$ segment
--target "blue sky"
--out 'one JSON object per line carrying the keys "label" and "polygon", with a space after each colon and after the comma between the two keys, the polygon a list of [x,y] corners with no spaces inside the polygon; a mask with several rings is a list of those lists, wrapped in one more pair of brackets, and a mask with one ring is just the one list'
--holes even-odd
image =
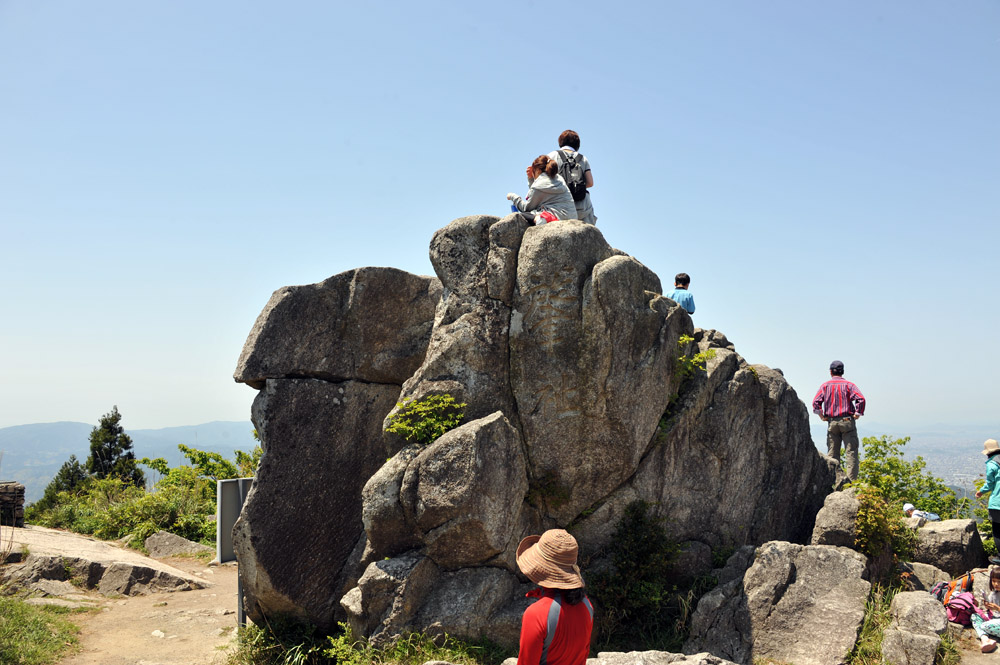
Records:
{"label": "blue sky", "polygon": [[461,215],[507,212],[506,192],[525,190],[524,166],[554,147],[562,129],[577,129],[594,170],[594,206],[607,241],[654,269],[668,288],[676,271],[691,273],[698,326],[722,330],[749,361],[780,368],[807,402],[837,357],[869,398],[869,420],[903,434],[930,424],[997,424],[997,261],[1000,167],[1000,5],[993,0],[937,1],[575,3],[511,2],[145,2],[0,0],[0,312],[0,426],[63,420],[94,422],[117,403],[128,428],[149,428],[248,418],[254,392],[230,378],[246,335],[274,288],[314,282],[355,267],[381,264],[432,275],[426,249],[433,231]]}

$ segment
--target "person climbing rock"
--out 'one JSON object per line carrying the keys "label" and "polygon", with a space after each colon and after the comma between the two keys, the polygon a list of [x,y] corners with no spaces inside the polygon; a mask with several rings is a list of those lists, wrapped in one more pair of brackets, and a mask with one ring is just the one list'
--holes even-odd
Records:
{"label": "person climbing rock", "polygon": [[814,413],[819,415],[820,419],[828,423],[828,434],[827,438],[828,454],[839,462],[842,442],[844,446],[846,473],[851,481],[856,480],[859,470],[859,442],[856,425],[856,420],[864,415],[866,399],[856,385],[843,378],[844,363],[835,359],[830,366],[831,379],[822,384],[815,396],[812,404]]}

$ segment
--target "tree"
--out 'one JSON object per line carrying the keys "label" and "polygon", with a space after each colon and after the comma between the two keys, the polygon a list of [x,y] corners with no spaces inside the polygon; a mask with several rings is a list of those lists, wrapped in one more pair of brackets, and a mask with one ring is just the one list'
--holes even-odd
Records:
{"label": "tree", "polygon": [[857,482],[877,488],[885,501],[900,509],[904,502],[915,503],[918,508],[939,514],[944,520],[955,516],[958,506],[956,495],[942,480],[925,471],[926,463],[920,455],[912,462],[904,461],[902,449],[910,438],[891,439],[886,435],[879,437],[867,437],[863,438],[864,457],[861,461]]}
{"label": "tree", "polygon": [[97,478],[117,477],[137,487],[144,487],[145,476],[137,464],[132,447],[132,441],[120,424],[121,415],[115,405],[112,411],[101,418],[99,426],[94,427],[90,435],[90,454],[86,463],[87,470]]}
{"label": "tree", "polygon": [[73,491],[83,486],[88,476],[85,468],[77,459],[75,455],[71,455],[68,461],[64,463],[53,479],[47,486],[41,499],[33,504],[32,508],[34,513],[50,509],[57,504],[59,493]]}

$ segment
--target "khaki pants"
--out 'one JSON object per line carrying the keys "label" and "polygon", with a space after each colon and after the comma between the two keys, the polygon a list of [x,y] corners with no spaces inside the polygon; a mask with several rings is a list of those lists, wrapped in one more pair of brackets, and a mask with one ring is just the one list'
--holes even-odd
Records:
{"label": "khaki pants", "polygon": [[828,435],[827,439],[828,455],[839,461],[842,441],[844,446],[846,472],[850,480],[856,480],[859,470],[859,441],[856,426],[856,421],[852,416],[842,418],[828,420]]}

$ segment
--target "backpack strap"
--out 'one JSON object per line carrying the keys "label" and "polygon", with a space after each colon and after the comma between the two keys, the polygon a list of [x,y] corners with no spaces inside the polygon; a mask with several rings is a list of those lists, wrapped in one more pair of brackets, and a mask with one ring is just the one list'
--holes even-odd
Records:
{"label": "backpack strap", "polygon": [[[548,650],[554,638],[560,614],[561,614],[562,591],[552,597],[552,603],[548,611],[546,627],[546,636],[544,642],[540,661],[540,665],[546,665]],[[591,621],[593,621],[594,611],[592,604],[588,597],[584,596],[582,602],[586,607],[590,615]]]}
{"label": "backpack strap", "polygon": [[548,650],[554,638],[561,609],[562,592],[560,592],[553,596],[547,618],[546,631],[546,636],[544,642],[540,661],[540,665],[547,665],[547,658]]}

